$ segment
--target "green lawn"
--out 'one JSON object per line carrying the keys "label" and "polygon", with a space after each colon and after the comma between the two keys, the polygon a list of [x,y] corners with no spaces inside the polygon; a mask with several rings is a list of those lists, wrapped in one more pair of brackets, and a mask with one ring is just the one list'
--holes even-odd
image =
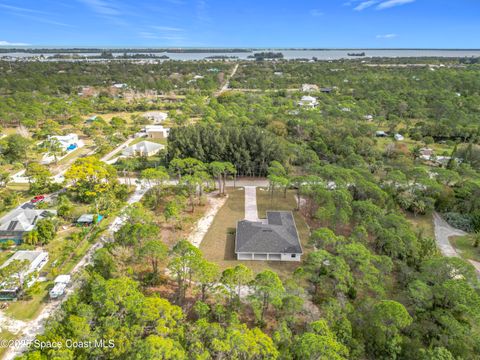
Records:
{"label": "green lawn", "polygon": [[45,304],[48,298],[48,290],[51,283],[49,282],[39,283],[39,292],[33,295],[32,299],[28,300],[14,301],[10,302],[8,307],[5,311],[6,314],[13,318],[20,320],[30,320],[34,318],[41,310],[41,309]]}
{"label": "green lawn", "polygon": [[[243,189],[228,189],[229,197],[224,205],[217,214],[202,242],[200,247],[206,259],[219,264],[222,269],[234,266],[240,263],[245,264],[255,272],[259,272],[263,270],[268,269],[275,271],[283,278],[289,277],[294,270],[298,267],[300,263],[292,262],[260,261],[239,261],[235,259],[234,246],[236,223],[244,218],[244,193]],[[272,203],[267,191],[257,190],[257,204],[260,217],[265,215],[266,210],[294,210],[296,204],[293,192],[288,192],[286,200],[281,193],[276,193]],[[308,244],[309,232],[308,227],[301,215],[297,212],[294,212],[295,219],[304,250],[308,251],[307,242]]]}
{"label": "green lawn", "polygon": [[474,260],[480,262],[480,247],[475,248],[473,245],[474,244],[474,240],[470,234],[465,236],[458,236],[450,237],[450,241],[452,245],[463,258],[468,259]]}

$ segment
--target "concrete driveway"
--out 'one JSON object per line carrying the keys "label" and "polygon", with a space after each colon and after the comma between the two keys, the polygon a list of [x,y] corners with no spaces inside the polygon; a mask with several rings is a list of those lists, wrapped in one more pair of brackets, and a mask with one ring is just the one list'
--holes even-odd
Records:
{"label": "concrete driveway", "polygon": [[244,187],[245,193],[245,219],[251,221],[259,221],[257,209],[256,186],[246,186]]}
{"label": "concrete driveway", "polygon": [[455,228],[448,224],[436,211],[433,215],[434,218],[435,236],[437,244],[443,256],[452,257],[459,257],[459,255],[451,244],[449,238],[453,236],[462,236],[468,234],[461,230]]}

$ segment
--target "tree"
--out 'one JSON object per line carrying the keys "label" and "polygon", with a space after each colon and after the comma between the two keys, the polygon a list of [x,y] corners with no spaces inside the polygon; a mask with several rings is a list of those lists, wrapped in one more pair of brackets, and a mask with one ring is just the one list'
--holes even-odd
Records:
{"label": "tree", "polygon": [[65,172],[65,179],[71,182],[71,189],[77,192],[80,198],[85,201],[90,202],[96,199],[100,195],[112,191],[118,183],[116,175],[116,171],[114,167],[101,161],[97,158],[93,156],[86,157],[77,159],[69,169]]}
{"label": "tree", "polygon": [[18,134],[12,134],[2,139],[1,143],[3,144],[2,149],[2,153],[9,162],[23,162],[28,160],[28,154],[32,144],[30,140]]}
{"label": "tree", "polygon": [[330,360],[346,360],[349,356],[349,352],[346,346],[339,342],[334,334],[328,326],[325,320],[320,320],[310,324],[310,330],[296,337],[293,346],[294,359],[302,360],[305,359]]}
{"label": "tree", "polygon": [[282,303],[282,297],[284,296],[285,290],[281,281],[275,272],[268,270],[264,270],[256,275],[252,283],[252,285],[254,292],[251,297],[254,305],[259,304],[260,323],[263,323],[265,314],[270,304],[279,307]]}
{"label": "tree", "polygon": [[253,280],[253,274],[251,269],[242,264],[239,264],[232,268],[228,268],[223,271],[221,279],[222,284],[226,286],[230,293],[230,301],[232,301],[235,293],[236,293],[239,300],[242,288]]}
{"label": "tree", "polygon": [[58,156],[63,154],[64,152],[63,146],[57,138],[52,137],[42,142],[42,147],[46,152],[48,156],[53,156],[55,164],[59,163],[58,162]]}
{"label": "tree", "polygon": [[187,290],[190,285],[193,275],[198,265],[202,259],[201,251],[186,240],[180,240],[173,248],[171,252],[172,257],[167,267],[177,281],[177,300],[180,305],[184,304],[185,295]]}
{"label": "tree", "polygon": [[372,356],[379,359],[396,359],[401,351],[402,340],[401,331],[410,325],[413,320],[403,305],[397,302],[390,300],[385,300],[375,304],[370,314],[367,339],[367,352]]}
{"label": "tree", "polygon": [[161,193],[163,190],[164,183],[169,179],[169,175],[167,171],[164,167],[158,167],[156,168],[150,168],[146,169],[141,172],[141,177],[147,181],[150,186],[155,185],[155,192],[156,198],[155,204],[157,208],[160,201]]}
{"label": "tree", "polygon": [[43,245],[47,244],[52,240],[53,240],[56,234],[56,228],[54,223],[51,219],[45,218],[47,219],[42,219],[37,221],[35,228],[35,229],[38,234],[38,241]]}
{"label": "tree", "polygon": [[10,181],[11,180],[10,175],[10,173],[6,171],[0,171],[0,188],[5,188]]}
{"label": "tree", "polygon": [[159,262],[163,261],[167,257],[168,253],[168,249],[166,245],[162,241],[158,239],[152,239],[145,241],[141,248],[140,247],[140,252],[141,258],[146,260],[151,263],[153,273],[156,279],[158,275]]}
{"label": "tree", "polygon": [[204,302],[207,300],[207,292],[214,287],[217,283],[220,277],[220,267],[216,264],[202,259],[196,266],[194,276],[194,280],[200,285],[201,295],[201,301]]}
{"label": "tree", "polygon": [[25,275],[25,270],[28,268],[29,264],[28,260],[13,260],[6,266],[0,268],[0,289],[7,289],[18,288],[20,293],[22,292],[29,279],[30,276],[35,275],[33,274]]}
{"label": "tree", "polygon": [[48,191],[48,190],[51,185],[51,179],[52,175],[48,168],[45,166],[35,162],[33,162],[29,164],[28,163],[25,173],[26,176],[29,180],[30,187],[29,192],[33,194],[37,194]]}

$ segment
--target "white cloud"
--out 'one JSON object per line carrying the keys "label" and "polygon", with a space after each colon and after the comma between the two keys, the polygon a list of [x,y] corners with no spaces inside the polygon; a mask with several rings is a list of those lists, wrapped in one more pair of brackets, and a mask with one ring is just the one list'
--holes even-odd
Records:
{"label": "white cloud", "polygon": [[378,3],[378,1],[376,0],[367,0],[369,1],[364,1],[362,2],[353,9],[356,11],[361,11],[370,7]]}
{"label": "white cloud", "polygon": [[30,44],[25,43],[21,43],[5,41],[0,40],[0,46],[27,46]]}
{"label": "white cloud", "polygon": [[379,39],[390,39],[395,38],[399,35],[395,34],[391,33],[392,34],[387,34],[377,35],[376,38]]}
{"label": "white cloud", "polygon": [[120,15],[120,12],[113,3],[103,0],[79,0],[88,6],[95,12],[102,15],[111,16],[115,16]]}
{"label": "white cloud", "polygon": [[180,32],[185,30],[183,29],[174,27],[164,26],[152,26],[152,28],[160,31],[169,32]]}
{"label": "white cloud", "polygon": [[318,17],[323,16],[324,14],[321,10],[317,9],[312,9],[310,12],[311,16]]}
{"label": "white cloud", "polygon": [[406,4],[415,2],[417,0],[389,0],[381,3],[375,8],[379,10],[380,10],[389,8],[397,6],[405,5]]}

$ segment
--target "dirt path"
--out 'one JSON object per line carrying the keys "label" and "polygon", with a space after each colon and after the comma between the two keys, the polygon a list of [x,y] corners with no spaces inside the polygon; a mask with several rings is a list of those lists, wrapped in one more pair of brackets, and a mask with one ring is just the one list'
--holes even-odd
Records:
{"label": "dirt path", "polygon": [[230,74],[228,76],[224,84],[221,88],[215,95],[216,98],[224,92],[230,89],[230,80],[236,73],[240,64],[237,63]]}
{"label": "dirt path", "polygon": [[225,203],[227,199],[227,196],[223,197],[217,197],[217,192],[215,194],[208,196],[208,200],[209,208],[205,215],[198,221],[195,228],[188,237],[188,241],[198,248],[213,221],[216,215],[220,209]]}
{"label": "dirt path", "polygon": [[455,228],[449,225],[436,211],[433,215],[434,220],[435,234],[436,241],[439,248],[443,256],[450,257],[459,257],[459,255],[455,249],[450,243],[449,238],[453,236],[462,236],[468,234],[461,230]]}

